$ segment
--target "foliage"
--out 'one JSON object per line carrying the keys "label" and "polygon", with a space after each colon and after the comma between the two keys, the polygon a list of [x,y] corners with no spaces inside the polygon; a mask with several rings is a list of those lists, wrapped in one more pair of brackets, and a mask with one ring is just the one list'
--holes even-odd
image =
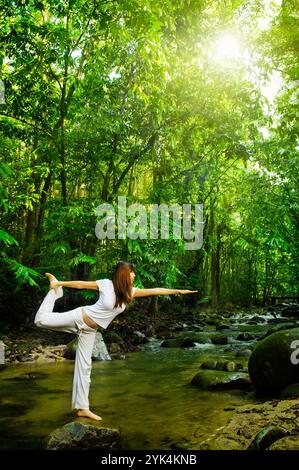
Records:
{"label": "foliage", "polygon": [[[273,296],[297,295],[299,234],[297,91],[298,57],[298,32],[294,1],[270,2],[236,0],[227,2],[167,0],[95,1],[71,0],[13,1],[5,0],[0,13],[1,43],[0,79],[5,83],[5,103],[0,104],[0,193],[2,277],[9,271],[14,274],[19,289],[24,283],[36,288],[41,271],[53,271],[58,277],[91,279],[109,276],[113,265],[122,258],[137,264],[136,285],[196,288],[215,305],[228,302],[247,304],[266,302]],[[204,203],[204,244],[200,250],[185,251],[183,240],[174,239],[171,231],[169,240],[127,239],[98,240],[95,235],[96,209],[102,203],[116,204],[119,195],[126,195],[128,204],[170,204]],[[280,72],[282,85],[274,100],[266,99],[262,87],[275,73]],[[242,50],[232,55],[233,47],[223,41],[228,32],[242,36]],[[221,37],[220,51],[214,47]]]}

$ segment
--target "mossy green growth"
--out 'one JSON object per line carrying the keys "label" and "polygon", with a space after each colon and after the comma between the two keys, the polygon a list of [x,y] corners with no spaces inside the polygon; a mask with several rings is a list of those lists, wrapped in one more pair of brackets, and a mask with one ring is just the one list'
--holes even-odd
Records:
{"label": "mossy green growth", "polygon": [[[253,383],[258,390],[263,392],[278,393],[290,384],[299,382],[299,364],[294,363],[299,359],[299,328],[293,328],[291,329],[281,330],[270,335],[257,343],[249,359],[248,366],[249,375]],[[298,353],[296,356],[296,347],[295,341],[298,341],[297,346]]]}

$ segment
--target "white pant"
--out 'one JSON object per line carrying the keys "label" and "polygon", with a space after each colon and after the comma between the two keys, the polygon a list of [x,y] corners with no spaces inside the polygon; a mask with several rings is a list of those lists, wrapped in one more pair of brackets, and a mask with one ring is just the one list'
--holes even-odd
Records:
{"label": "white pant", "polygon": [[34,322],[36,326],[52,330],[78,334],[78,339],[75,362],[73,383],[72,402],[72,409],[89,409],[89,402],[88,398],[90,385],[90,380],[92,361],[92,352],[95,340],[96,330],[88,326],[83,320],[83,306],[69,311],[59,313],[53,311],[54,305],[56,300],[64,294],[60,286],[56,293],[54,289],[49,290],[40,307],[36,314]]}

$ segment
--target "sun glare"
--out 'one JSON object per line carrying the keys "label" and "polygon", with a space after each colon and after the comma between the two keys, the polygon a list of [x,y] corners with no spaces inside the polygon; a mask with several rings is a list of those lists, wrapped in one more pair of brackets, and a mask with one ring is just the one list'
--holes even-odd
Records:
{"label": "sun glare", "polygon": [[241,47],[239,38],[235,34],[226,33],[216,39],[214,47],[214,54],[219,58],[236,58],[240,56],[241,51]]}
{"label": "sun glare", "polygon": [[236,32],[224,32],[219,33],[212,39],[210,45],[210,59],[217,63],[225,66],[237,61],[244,64],[248,64],[251,60],[250,55],[248,49],[244,43],[242,39],[241,35]]}

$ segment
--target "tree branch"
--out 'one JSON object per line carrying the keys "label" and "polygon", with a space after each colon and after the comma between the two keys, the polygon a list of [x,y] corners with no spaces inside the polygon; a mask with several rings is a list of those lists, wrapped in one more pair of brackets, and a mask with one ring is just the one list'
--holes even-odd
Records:
{"label": "tree branch", "polygon": [[12,116],[9,115],[4,113],[0,113],[0,119],[1,117],[2,116],[11,119],[12,119],[27,125],[36,129],[51,137],[52,137],[51,133],[49,133],[49,132],[33,123],[31,123],[23,119]]}

